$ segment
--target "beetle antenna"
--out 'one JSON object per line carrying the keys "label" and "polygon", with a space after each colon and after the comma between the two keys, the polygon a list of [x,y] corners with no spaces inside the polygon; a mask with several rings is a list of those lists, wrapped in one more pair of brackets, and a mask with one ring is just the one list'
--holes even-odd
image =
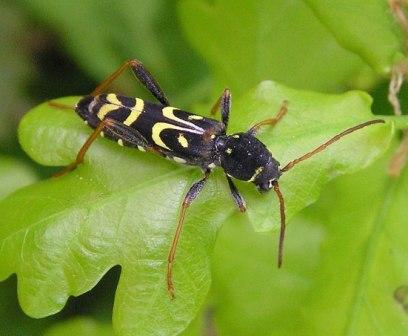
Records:
{"label": "beetle antenna", "polygon": [[385,123],[385,121],[381,119],[374,119],[376,120],[371,120],[357,125],[347,129],[331,138],[326,142],[319,146],[313,150],[290,162],[284,166],[281,170],[281,172],[285,172],[289,170],[294,166],[302,161],[306,160],[324,150],[330,145],[337,141],[341,138],[355,131],[370,125],[380,123]]}
{"label": "beetle antenna", "polygon": [[279,269],[282,266],[284,242],[286,225],[285,212],[285,208],[284,199],[279,187],[278,181],[273,181],[273,187],[276,194],[279,200],[280,212],[280,218],[281,222],[280,231],[279,243],[278,252],[278,265]]}

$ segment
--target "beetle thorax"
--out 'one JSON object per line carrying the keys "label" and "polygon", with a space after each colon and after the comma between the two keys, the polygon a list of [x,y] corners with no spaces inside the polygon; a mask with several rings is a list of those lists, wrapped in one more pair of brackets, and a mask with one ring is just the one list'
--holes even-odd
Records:
{"label": "beetle thorax", "polygon": [[231,135],[223,136],[219,136],[216,142],[216,147],[217,153],[220,159],[220,164],[228,176],[241,180],[254,183],[260,191],[266,191],[272,188],[272,182],[279,179],[281,173],[279,169],[279,162],[275,160],[264,144],[252,135],[247,133],[237,133]]}

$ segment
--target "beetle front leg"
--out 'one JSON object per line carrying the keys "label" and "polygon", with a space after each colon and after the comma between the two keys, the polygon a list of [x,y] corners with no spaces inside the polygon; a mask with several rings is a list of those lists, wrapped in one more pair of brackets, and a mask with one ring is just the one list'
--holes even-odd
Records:
{"label": "beetle front leg", "polygon": [[225,126],[225,130],[227,130],[229,118],[229,115],[231,107],[231,94],[229,89],[225,89],[222,94],[218,99],[211,109],[211,114],[215,114],[219,108],[221,112],[221,119]]}
{"label": "beetle front leg", "polygon": [[282,119],[287,112],[288,108],[287,107],[288,103],[285,99],[282,104],[279,111],[278,112],[274,118],[270,118],[257,123],[248,130],[248,133],[254,136],[255,136],[259,129],[263,126],[269,125],[274,126]]}
{"label": "beetle front leg", "polygon": [[196,198],[204,187],[205,183],[209,176],[211,172],[210,170],[207,170],[203,178],[192,185],[187,193],[184,198],[181,208],[178,223],[173,239],[172,245],[168,255],[167,264],[167,289],[171,298],[174,299],[175,297],[174,291],[173,274],[173,268],[175,256],[176,251],[181,232],[183,227],[186,211],[187,209]]}

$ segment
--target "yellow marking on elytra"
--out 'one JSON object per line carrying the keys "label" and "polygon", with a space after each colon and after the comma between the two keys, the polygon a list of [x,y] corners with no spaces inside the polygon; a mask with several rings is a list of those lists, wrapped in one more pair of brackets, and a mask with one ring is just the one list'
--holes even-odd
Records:
{"label": "yellow marking on elytra", "polygon": [[123,140],[122,139],[118,139],[117,142],[120,146],[124,146]]}
{"label": "yellow marking on elytra", "polygon": [[177,117],[174,115],[174,111],[179,109],[173,107],[167,106],[162,109],[163,116],[164,116],[167,118],[189,126],[190,127],[194,129],[199,130],[202,132],[204,132],[204,130],[200,127],[191,122],[187,121]]}
{"label": "yellow marking on elytra", "polygon": [[209,137],[212,139],[214,139],[216,137],[215,134],[213,134]]}
{"label": "yellow marking on elytra", "polygon": [[106,99],[112,104],[118,105],[121,106],[123,105],[118,99],[116,94],[111,93],[107,95]]}
{"label": "yellow marking on elytra", "polygon": [[233,138],[238,138],[236,139],[240,138],[240,135],[233,135]]}
{"label": "yellow marking on elytra", "polygon": [[226,151],[227,154],[231,154],[232,153],[232,149],[231,148],[227,148]]}
{"label": "yellow marking on elytra", "polygon": [[103,120],[108,113],[118,108],[118,106],[113,104],[106,104],[102,105],[97,114],[97,117],[101,120]]}
{"label": "yellow marking on elytra", "polygon": [[136,98],[136,103],[135,107],[131,108],[131,112],[130,113],[123,123],[128,126],[135,122],[142,112],[144,107],[144,102],[142,99]]}
{"label": "yellow marking on elytra", "polygon": [[188,129],[171,124],[162,122],[158,122],[153,125],[152,130],[152,138],[155,143],[159,146],[166,149],[171,150],[162,140],[160,136],[161,132],[166,129],[173,129],[182,131],[186,131],[191,133],[202,134],[202,132],[194,130]]}
{"label": "yellow marking on elytra", "polygon": [[264,168],[262,167],[258,167],[255,171],[254,175],[246,182],[253,182],[258,175],[262,172]]}
{"label": "yellow marking on elytra", "polygon": [[188,142],[187,140],[182,133],[180,133],[177,140],[178,140],[179,143],[182,147],[187,148],[188,146]]}
{"label": "yellow marking on elytra", "polygon": [[141,146],[137,146],[138,150],[144,152],[145,150],[145,148]]}
{"label": "yellow marking on elytra", "polygon": [[191,120],[202,120],[203,118],[202,116],[196,115],[192,115],[188,116],[188,119]]}
{"label": "yellow marking on elytra", "polygon": [[216,167],[217,166],[213,163],[212,163],[208,165],[208,168],[212,169]]}
{"label": "yellow marking on elytra", "polygon": [[173,160],[178,163],[183,163],[181,164],[186,163],[186,160],[182,158],[176,157],[174,155]]}
{"label": "yellow marking on elytra", "polygon": [[174,114],[174,112],[175,108],[173,107],[167,106],[162,109],[162,111],[163,115],[168,118],[172,120],[179,121],[179,117],[178,119]]}
{"label": "yellow marking on elytra", "polygon": [[100,135],[101,137],[105,137],[105,133],[102,131],[101,130]]}

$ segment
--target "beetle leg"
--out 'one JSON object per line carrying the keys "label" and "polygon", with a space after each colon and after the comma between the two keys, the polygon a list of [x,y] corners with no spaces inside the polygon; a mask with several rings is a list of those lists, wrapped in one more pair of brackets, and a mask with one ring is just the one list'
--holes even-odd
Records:
{"label": "beetle leg", "polygon": [[124,144],[135,146],[139,146],[151,151],[155,151],[152,146],[148,144],[147,140],[136,130],[119,122],[112,119],[107,118],[100,122],[81,148],[78,153],[75,161],[67,166],[62,170],[58,172],[53,175],[55,177],[63,175],[70,171],[74,170],[77,166],[83,162],[86,153],[92,144],[103,131],[107,132],[107,135],[110,135],[118,139],[118,144],[120,140]]}
{"label": "beetle leg", "polygon": [[96,96],[104,92],[107,88],[125,69],[130,68],[136,77],[142,84],[160,103],[166,106],[169,106],[169,101],[157,82],[147,69],[145,68],[141,62],[135,59],[136,60],[129,60],[121,65],[118,69],[105,79],[90,95],[92,96]]}
{"label": "beetle leg", "polygon": [[270,118],[259,122],[257,123],[248,130],[248,133],[254,136],[255,136],[259,129],[263,126],[269,125],[274,126],[282,119],[287,112],[288,108],[287,107],[288,103],[285,99],[282,104],[278,112],[274,118]]}
{"label": "beetle leg", "polygon": [[231,194],[236,204],[241,212],[245,212],[246,210],[246,205],[245,201],[239,192],[239,191],[235,185],[230,177],[226,175],[226,176],[229,186]]}
{"label": "beetle leg", "polygon": [[74,110],[75,107],[70,105],[61,103],[54,101],[48,101],[48,105],[55,108],[65,110]]}
{"label": "beetle leg", "polygon": [[178,223],[173,239],[172,245],[168,255],[167,264],[167,288],[170,296],[173,300],[175,297],[174,293],[173,272],[173,266],[177,247],[181,232],[183,227],[186,211],[187,209],[196,198],[204,187],[205,183],[209,176],[211,172],[210,170],[206,170],[203,178],[192,185],[187,193],[184,198],[181,208]]}
{"label": "beetle leg", "polygon": [[225,126],[225,129],[227,129],[228,125],[230,109],[231,109],[231,94],[229,89],[225,89],[222,95],[221,95],[213,106],[211,110],[211,114],[215,114],[219,108],[221,112],[221,119]]}

